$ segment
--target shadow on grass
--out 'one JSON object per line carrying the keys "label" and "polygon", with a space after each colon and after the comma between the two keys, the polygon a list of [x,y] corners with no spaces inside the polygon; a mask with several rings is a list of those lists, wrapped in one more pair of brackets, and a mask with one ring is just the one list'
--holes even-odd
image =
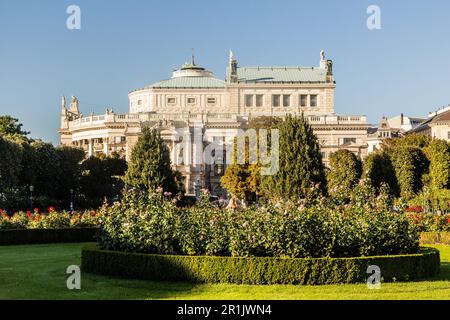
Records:
{"label": "shadow on grass", "polygon": [[414,279],[415,282],[434,281],[450,281],[450,262],[443,262],[441,261],[439,274],[436,275],[432,277],[415,280]]}
{"label": "shadow on grass", "polygon": [[184,282],[171,282],[167,281],[161,282],[147,280],[133,279],[126,279],[114,276],[107,276],[90,274],[84,273],[83,278],[83,289],[80,293],[79,298],[94,299],[103,299],[107,300],[112,299],[173,299],[184,296],[199,288],[203,284],[199,284]]}

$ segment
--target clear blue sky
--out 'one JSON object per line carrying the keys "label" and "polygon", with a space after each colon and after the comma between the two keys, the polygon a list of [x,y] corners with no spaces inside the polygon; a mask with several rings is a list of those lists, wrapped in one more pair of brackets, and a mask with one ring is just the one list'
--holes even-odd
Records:
{"label": "clear blue sky", "polygon": [[[44,0],[38,1],[0,0],[0,114],[10,114],[19,118],[34,137],[57,143],[61,95],[79,97],[81,110],[86,114],[92,111],[102,114],[107,106],[112,106],[116,112],[127,112],[129,91],[169,77],[172,66],[181,64],[190,58],[191,48],[195,48],[196,62],[214,71],[217,77],[224,78],[229,48],[233,49],[240,65],[295,65],[314,66],[318,64],[320,50],[324,49],[328,58],[334,59],[334,71],[337,84],[335,111],[342,114],[367,114],[371,123],[377,123],[382,115],[393,116],[403,112],[408,115],[421,116],[450,102],[450,0],[423,1],[411,0],[354,0],[330,1],[192,0],[147,1],[141,0],[116,1],[96,0]],[[69,31],[66,27],[66,8],[72,4],[80,5],[82,12],[81,30]],[[369,31],[366,26],[366,9],[371,3],[381,7],[382,30]]]}

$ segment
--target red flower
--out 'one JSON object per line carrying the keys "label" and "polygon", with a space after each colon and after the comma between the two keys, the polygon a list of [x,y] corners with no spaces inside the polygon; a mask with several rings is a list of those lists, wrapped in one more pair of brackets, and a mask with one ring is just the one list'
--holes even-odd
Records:
{"label": "red flower", "polygon": [[31,212],[29,211],[27,211],[26,214],[27,217],[31,217]]}
{"label": "red flower", "polygon": [[422,211],[422,207],[420,206],[411,206],[407,208],[406,207],[405,212],[410,212],[421,213]]}
{"label": "red flower", "polygon": [[34,208],[34,213],[39,213],[39,209],[38,208]]}
{"label": "red flower", "polygon": [[55,211],[55,208],[53,206],[49,206],[47,211],[50,213]]}

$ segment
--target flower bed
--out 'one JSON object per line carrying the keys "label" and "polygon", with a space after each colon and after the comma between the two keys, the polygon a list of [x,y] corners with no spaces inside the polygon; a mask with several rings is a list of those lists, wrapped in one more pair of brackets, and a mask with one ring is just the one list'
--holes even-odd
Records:
{"label": "flower bed", "polygon": [[423,232],[422,234],[421,232],[420,243],[423,245],[434,245],[438,244],[445,245],[450,245],[450,232]]}
{"label": "flower bed", "polygon": [[11,215],[0,209],[0,245],[39,244],[49,243],[80,242],[92,242],[96,240],[95,236],[98,232],[102,215],[95,211],[87,211],[83,213],[57,212],[51,206],[47,213],[40,212],[36,209],[32,212],[17,212]]}
{"label": "flower bed", "polygon": [[4,230],[19,229],[54,229],[77,228],[99,228],[101,216],[99,212],[95,211],[88,211],[80,213],[75,212],[73,213],[65,211],[59,212],[55,211],[51,206],[47,213],[41,212],[36,208],[32,213],[31,211],[23,212],[17,212],[10,214],[0,209],[0,232]]}
{"label": "flower bed", "polygon": [[[125,195],[121,203],[117,203],[103,211],[102,229],[99,239],[100,247],[104,249],[141,253],[245,257],[249,256],[291,258],[351,257],[418,253],[419,247],[419,234],[403,213],[380,209],[343,205],[326,206],[322,204],[312,205],[306,208],[295,207],[290,204],[282,206],[267,205],[259,208],[249,208],[238,211],[231,211],[211,207],[208,203],[185,209],[180,209],[161,195],[137,194],[133,191]],[[364,206],[366,202],[360,201]]]}
{"label": "flower bed", "polygon": [[184,281],[204,283],[268,284],[300,284],[311,285],[366,282],[368,277],[367,270],[368,266],[375,265],[380,267],[382,277],[384,282],[409,280],[429,277],[439,273],[440,263],[439,251],[432,248],[422,248],[418,254],[351,258],[305,258],[301,259],[262,257],[223,257],[144,254],[103,250],[94,245],[90,245],[82,248],[82,270],[89,273],[159,281]]}
{"label": "flower bed", "polygon": [[417,207],[413,208],[408,208],[405,213],[408,218],[417,228],[421,232],[450,232],[450,214],[434,213],[426,213],[419,211],[421,207]]}

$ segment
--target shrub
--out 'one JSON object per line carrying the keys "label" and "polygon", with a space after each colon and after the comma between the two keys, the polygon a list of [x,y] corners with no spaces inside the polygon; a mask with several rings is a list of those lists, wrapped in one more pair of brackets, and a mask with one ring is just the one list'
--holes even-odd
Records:
{"label": "shrub", "polygon": [[383,205],[378,206],[376,201],[371,205],[363,201],[364,192],[342,205],[334,205],[324,202],[305,208],[288,203],[280,203],[276,206],[270,205],[258,208],[248,208],[242,211],[231,212],[211,207],[201,201],[201,206],[184,209],[177,208],[173,203],[165,200],[161,193],[151,194],[131,191],[124,195],[123,201],[104,209],[100,246],[105,249],[161,254],[214,255],[249,256],[302,257],[338,257],[367,256],[377,254],[397,254],[418,252],[418,234],[414,225],[401,213],[387,210]]}
{"label": "shrub", "polygon": [[288,199],[295,201],[307,197],[313,187],[317,184],[322,191],[326,192],[326,183],[325,170],[321,155],[319,142],[311,127],[302,114],[300,117],[293,117],[289,114],[278,127],[279,131],[279,169],[275,175],[264,176],[261,182],[261,188],[266,197],[273,200]]}
{"label": "shrub", "polygon": [[431,187],[435,189],[450,189],[450,143],[443,140],[435,139],[430,142],[429,146],[424,150],[430,160],[430,169],[429,167],[431,182]]}
{"label": "shrub", "polygon": [[421,149],[412,147],[400,147],[389,150],[389,155],[392,161],[400,190],[401,197],[405,199],[410,199],[422,189],[422,175],[426,172],[428,165],[428,161],[423,153]]}
{"label": "shrub", "polygon": [[181,177],[173,171],[171,166],[169,149],[159,134],[156,130],[145,127],[135,146],[132,151],[131,159],[128,165],[128,169],[125,174],[124,180],[127,185],[141,188],[145,190],[155,190],[160,187],[175,194],[181,191],[182,182],[178,180]]}
{"label": "shrub", "polygon": [[102,217],[97,211],[89,211],[82,213],[57,212],[50,208],[49,213],[39,213],[37,207],[32,214],[30,211],[25,212],[16,212],[11,216],[0,209],[0,231],[10,229],[57,229],[80,228],[98,228]]}
{"label": "shrub", "polygon": [[450,213],[450,189],[438,189],[426,187],[412,199],[407,203],[413,207],[420,207],[421,209],[420,211],[428,212],[443,213]]}
{"label": "shrub", "polygon": [[406,215],[412,224],[414,224],[419,232],[435,232],[446,231],[446,232],[450,231],[450,214],[444,214],[422,213],[406,213]]}
{"label": "shrub", "polygon": [[378,265],[381,270],[383,281],[408,280],[432,276],[438,273],[440,265],[439,250],[432,248],[424,248],[417,254],[410,255],[380,256],[360,258],[324,258],[302,259],[259,257],[224,257],[190,256],[157,255],[101,250],[95,246],[87,246],[82,249],[81,265],[83,272],[96,273],[106,275],[145,279],[156,281],[182,281],[216,283],[258,284],[300,284],[313,285],[339,283],[352,283],[365,282],[368,276],[366,272],[369,265]]}
{"label": "shrub", "polygon": [[328,188],[332,189],[338,186],[342,187],[348,191],[350,191],[357,182],[361,176],[362,166],[361,162],[354,153],[346,149],[342,149],[332,153],[329,158],[330,162],[330,170],[327,176],[328,182]]}
{"label": "shrub", "polygon": [[368,155],[364,160],[363,167],[363,171],[362,178],[368,180],[377,191],[378,191],[382,184],[389,186],[390,190],[394,195],[398,195],[399,191],[394,169],[391,160],[385,152],[375,152]]}
{"label": "shrub", "polygon": [[150,194],[135,190],[131,190],[125,193],[123,200],[104,210],[104,217],[103,228],[100,237],[100,241],[103,248],[109,249],[113,248],[127,251],[131,251],[151,253],[161,253],[168,254],[176,252],[179,248],[177,229],[178,220],[177,217],[178,210],[174,203],[163,200],[162,188],[159,192]]}
{"label": "shrub", "polygon": [[420,243],[423,245],[434,245],[438,244],[445,245],[450,245],[450,232],[446,231],[448,232],[421,232]]}

